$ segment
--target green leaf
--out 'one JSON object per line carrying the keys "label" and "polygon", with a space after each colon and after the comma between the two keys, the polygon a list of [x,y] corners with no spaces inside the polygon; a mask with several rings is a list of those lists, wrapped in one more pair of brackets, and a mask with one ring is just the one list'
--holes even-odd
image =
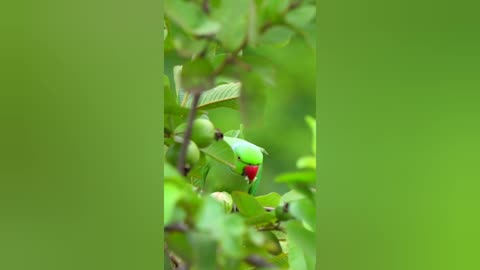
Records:
{"label": "green leaf", "polygon": [[305,229],[302,224],[297,221],[290,221],[286,224],[287,236],[289,244],[289,264],[292,269],[299,269],[314,270],[315,266],[316,256],[316,244],[314,240],[315,238],[315,234]]}
{"label": "green leaf", "polygon": [[281,196],[277,193],[273,192],[269,193],[268,194],[255,197],[256,200],[264,207],[275,207],[279,205],[281,200]]}
{"label": "green leaf", "polygon": [[200,149],[200,151],[204,153],[210,158],[224,164],[233,169],[235,169],[235,165],[236,159],[235,155],[230,145],[223,140],[220,140],[213,143],[209,146],[205,148]]}
{"label": "green leaf", "polygon": [[290,213],[296,218],[299,220],[303,221],[307,228],[312,231],[315,232],[316,226],[316,216],[315,207],[311,200],[306,199],[302,199],[300,200],[291,202],[289,208]]}
{"label": "green leaf", "polygon": [[266,213],[265,211],[259,202],[252,196],[244,192],[242,192],[236,191],[232,193],[232,198],[235,204],[239,210],[241,214],[247,217],[253,217],[265,214]]}
{"label": "green leaf", "polygon": [[287,247],[288,257],[288,262],[290,269],[302,269],[307,270],[306,259],[301,249],[295,242],[290,242],[290,240]]}
{"label": "green leaf", "polygon": [[228,256],[236,258],[243,256],[242,250],[242,240],[243,236],[247,231],[243,218],[237,214],[233,214],[225,215],[222,204],[209,196],[205,198],[204,206],[200,210],[196,218],[198,230],[208,232],[212,238],[220,242],[222,249],[225,253]]}
{"label": "green leaf", "polygon": [[266,23],[268,22],[273,23],[279,21],[281,18],[281,14],[285,11],[287,10],[289,4],[289,0],[263,0],[260,7],[260,12],[262,20],[262,23]]}
{"label": "green leaf", "polygon": [[249,217],[246,219],[246,223],[249,225],[260,225],[273,223],[276,219],[276,218],[275,214],[268,212],[263,211],[263,213],[259,214]]}
{"label": "green leaf", "polygon": [[171,37],[167,39],[165,43],[169,46],[174,47],[179,55],[185,58],[191,58],[197,55],[205,49],[208,45],[208,41],[204,39],[200,39],[196,38],[191,35],[189,35],[176,25],[171,23],[169,30],[169,35]]}
{"label": "green leaf", "polygon": [[178,104],[182,104],[182,101],[184,97],[185,93],[181,84],[181,74],[183,66],[174,66],[173,71],[173,75],[175,84],[175,88],[177,97],[177,100]]}
{"label": "green leaf", "polygon": [[[282,253],[277,256],[271,259],[270,258],[270,263],[271,262],[282,269],[289,269],[288,258],[287,254],[283,253]],[[290,268],[293,269],[298,269],[296,268]]]}
{"label": "green leaf", "polygon": [[301,193],[306,197],[312,200],[313,201],[315,200],[314,193],[313,194],[314,188],[312,187],[312,183],[294,182],[296,183],[290,183],[291,188]]}
{"label": "green leaf", "polygon": [[270,254],[275,255],[280,255],[282,252],[282,248],[279,241],[277,237],[273,232],[269,231],[266,231],[262,232],[266,239],[265,244],[265,248]]}
{"label": "green leaf", "polygon": [[178,105],[174,94],[170,87],[170,84],[167,76],[165,74],[164,77],[164,112],[167,113],[172,113],[176,111]]}
{"label": "green leaf", "polygon": [[[239,104],[238,100],[240,96],[240,92],[241,84],[237,82],[235,83],[230,83],[221,85],[214,88],[210,90],[203,92],[200,98],[197,108],[205,110],[221,107],[226,107],[234,109],[239,109]],[[191,99],[186,102],[185,106],[190,108],[192,100]]]}
{"label": "green leaf", "polygon": [[288,203],[293,201],[298,200],[305,198],[305,196],[301,193],[295,190],[291,190],[283,195],[281,199],[280,204]]}
{"label": "green leaf", "polygon": [[284,26],[275,26],[273,27],[272,27],[263,34],[260,38],[260,42],[263,43],[280,47],[286,46],[290,41],[294,34],[294,32],[290,29]]}
{"label": "green leaf", "polygon": [[193,252],[191,243],[189,237],[189,235],[182,232],[170,232],[165,234],[165,241],[168,245],[168,250],[172,251],[175,254],[184,260],[188,262],[192,262],[192,256]]}
{"label": "green leaf", "polygon": [[276,178],[276,182],[283,183],[315,183],[316,181],[316,172],[312,170],[308,170],[306,171],[301,171],[285,173],[281,175]]}
{"label": "green leaf", "polygon": [[175,95],[174,91],[170,88],[170,83],[168,77],[164,75],[164,110],[165,116],[177,116],[182,118],[184,116],[188,115],[188,109],[182,107],[178,105]]}
{"label": "green leaf", "polygon": [[304,27],[314,19],[316,14],[316,6],[312,5],[303,5],[289,12],[286,17],[286,21],[291,24],[299,28],[303,28]]}
{"label": "green leaf", "polygon": [[242,236],[247,232],[246,227],[243,220],[241,216],[235,215],[226,215],[223,225],[223,234],[220,239],[222,248],[227,255],[235,258],[239,258],[243,255],[241,251],[242,247]]}
{"label": "green leaf", "polygon": [[236,0],[234,1],[222,1],[218,7],[213,7],[211,13],[212,18],[219,22],[222,26],[216,36],[226,50],[233,51],[238,49],[244,41],[247,34],[249,14],[249,5],[250,0]]}
{"label": "green leaf", "polygon": [[181,80],[181,85],[184,91],[191,91],[193,90],[198,91],[202,91],[211,88],[213,82],[210,77],[213,71],[213,69],[209,61],[200,58],[187,63],[183,65],[182,70],[180,74]]}
{"label": "green leaf", "polygon": [[165,183],[164,186],[164,224],[167,224],[166,225],[170,223],[173,216],[173,212],[176,204],[179,199],[183,196],[183,192],[174,185],[170,183]]}
{"label": "green leaf", "polygon": [[258,14],[257,9],[257,5],[255,0],[249,0],[248,15],[248,22],[247,29],[248,43],[250,46],[255,47],[257,43],[259,31],[259,24],[257,14]]}
{"label": "green leaf", "polygon": [[299,159],[296,164],[297,168],[302,169],[315,169],[316,167],[316,157],[314,156],[307,156]]}
{"label": "green leaf", "polygon": [[181,27],[188,33],[198,35],[210,35],[214,34],[220,30],[220,23],[210,20],[206,14],[202,11],[201,6],[194,3],[180,0],[167,0],[164,4],[165,15],[172,21],[179,25]]}
{"label": "green leaf", "polygon": [[172,266],[169,259],[168,258],[169,254],[168,254],[167,250],[164,250],[164,265],[163,269],[166,270],[173,270]]}
{"label": "green leaf", "polygon": [[204,200],[201,208],[196,217],[196,221],[197,229],[201,231],[212,232],[215,236],[219,236],[219,232],[217,229],[218,226],[223,223],[223,219],[225,215],[224,208],[222,204],[213,198],[207,195]]}
{"label": "green leaf", "polygon": [[168,163],[164,163],[164,177],[165,181],[174,181],[183,182],[184,180],[183,176],[170,164]]}
{"label": "green leaf", "polygon": [[244,129],[243,124],[240,124],[240,126],[239,130],[231,130],[224,133],[224,136],[229,137],[244,139],[244,135],[243,131]]}
{"label": "green leaf", "polygon": [[196,232],[191,232],[191,238],[193,253],[193,264],[191,268],[193,270],[213,270],[217,269],[217,243],[210,235]]}

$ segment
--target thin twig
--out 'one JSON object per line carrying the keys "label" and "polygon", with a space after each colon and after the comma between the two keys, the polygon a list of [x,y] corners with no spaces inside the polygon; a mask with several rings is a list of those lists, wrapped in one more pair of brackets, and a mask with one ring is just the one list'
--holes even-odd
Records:
{"label": "thin twig", "polygon": [[256,229],[259,231],[276,231],[285,232],[285,230],[281,227],[280,226],[280,222],[279,222],[273,226],[263,227]]}
{"label": "thin twig", "polygon": [[248,39],[246,38],[245,38],[240,46],[234,51],[233,51],[231,55],[225,58],[225,59],[216,70],[212,73],[212,77],[214,77],[222,73],[225,68],[228,64],[233,62],[236,58],[239,53],[246,47],[248,43]]}
{"label": "thin twig", "polygon": [[210,5],[208,0],[204,0],[202,4],[202,8],[205,13],[208,14],[210,13]]}
{"label": "thin twig", "polygon": [[164,252],[169,258],[170,264],[172,268],[172,269],[179,270],[187,270],[188,268],[188,266],[184,263],[183,263],[181,259],[168,249],[168,246],[166,242],[164,244]]}
{"label": "thin twig", "polygon": [[284,11],[279,14],[282,19],[279,21],[270,21],[266,22],[262,27],[261,26],[260,33],[264,33],[269,29],[274,26],[278,24],[282,24],[283,18],[285,16],[290,12],[295,9],[299,7],[302,4],[303,0],[299,0],[290,4]]}
{"label": "thin twig", "polygon": [[272,264],[261,257],[256,255],[251,255],[246,258],[245,257],[245,262],[251,265],[259,268],[268,267],[273,267],[273,265]]}
{"label": "thin twig", "polygon": [[164,227],[164,231],[167,232],[186,232],[190,229],[189,228],[186,224],[182,223],[174,223],[176,224],[171,224]]}
{"label": "thin twig", "polygon": [[186,164],[185,165],[186,160],[186,156],[188,147],[192,133],[192,128],[196,113],[197,109],[197,106],[201,95],[201,91],[196,90],[198,91],[194,91],[193,96],[193,100],[188,120],[186,129],[184,135],[183,140],[177,165],[177,169],[181,175],[186,175],[187,171],[185,170]]}

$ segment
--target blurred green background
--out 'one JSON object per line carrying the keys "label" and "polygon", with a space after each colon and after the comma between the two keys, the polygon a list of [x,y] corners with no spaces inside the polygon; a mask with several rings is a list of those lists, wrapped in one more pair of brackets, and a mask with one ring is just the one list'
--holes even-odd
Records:
{"label": "blurred green background", "polygon": [[[295,36],[288,45],[283,47],[267,45],[254,49],[255,53],[262,56],[273,70],[275,85],[266,89],[257,89],[265,93],[266,100],[262,110],[264,114],[257,117],[262,119],[261,124],[248,126],[244,130],[246,139],[266,149],[269,154],[264,161],[265,165],[262,180],[257,195],[275,191],[281,193],[288,191],[288,185],[275,183],[274,178],[283,172],[295,170],[297,158],[311,153],[311,132],[304,119],[307,114],[315,117],[316,109],[316,70],[315,66],[316,52],[314,46]],[[209,111],[208,116],[217,127],[224,132],[234,129],[239,129],[240,124],[244,122],[240,111],[228,108],[219,108]],[[173,66],[184,64],[187,60],[179,58],[173,51],[166,51],[165,56],[165,72],[173,83]],[[309,33],[313,39],[316,30],[310,26]],[[245,50],[244,56],[249,57],[251,51]]]}
{"label": "blurred green background", "polygon": [[0,11],[0,116],[0,269],[18,270],[43,269],[53,270],[96,269],[161,269],[163,193],[162,176],[162,91],[162,38],[159,28],[162,24],[162,3],[121,1],[24,1],[2,2]]}
{"label": "blurred green background", "polygon": [[478,4],[473,1],[370,1],[327,1],[319,5],[318,46],[318,153],[318,233],[318,259],[322,269],[414,270],[419,269],[480,269],[479,249],[480,245],[480,195],[480,140],[480,78],[479,74],[480,50]]}

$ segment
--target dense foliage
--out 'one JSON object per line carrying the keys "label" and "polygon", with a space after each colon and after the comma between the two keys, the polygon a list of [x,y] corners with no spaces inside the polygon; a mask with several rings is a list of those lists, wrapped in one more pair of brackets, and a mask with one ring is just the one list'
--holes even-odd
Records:
{"label": "dense foliage", "polygon": [[[316,121],[310,116],[305,116],[305,122],[312,132],[303,134],[303,140],[311,140],[311,152],[297,158],[296,171],[286,172],[276,176],[275,181],[289,185],[290,191],[280,194],[274,191],[258,196],[253,192],[243,190],[206,192],[203,183],[210,159],[234,170],[237,157],[229,144],[225,142],[225,137],[245,139],[244,130],[261,126],[262,112],[268,92],[275,84],[275,66],[262,56],[261,49],[267,46],[273,50],[285,46],[294,38],[302,38],[306,44],[313,46],[309,36],[303,30],[312,24],[316,12],[314,1],[278,0],[199,1],[167,0],[165,4],[165,51],[174,52],[182,62],[171,70],[172,76],[164,75],[164,112],[165,118],[164,137],[165,153],[164,174],[165,269],[296,269],[315,269],[315,187],[316,173],[315,145]],[[234,130],[220,130],[209,117],[209,112],[220,107],[236,110],[242,117],[244,124]],[[215,181],[229,181],[221,175],[213,175]],[[268,156],[268,145],[261,145],[263,153]]]}

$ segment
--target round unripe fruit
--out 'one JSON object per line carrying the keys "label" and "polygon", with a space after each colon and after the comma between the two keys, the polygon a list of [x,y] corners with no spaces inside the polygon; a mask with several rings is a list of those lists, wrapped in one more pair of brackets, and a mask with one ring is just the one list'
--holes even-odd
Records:
{"label": "round unripe fruit", "polygon": [[[193,121],[192,130],[191,140],[195,142],[199,148],[203,148],[208,146],[214,142],[216,130],[212,122],[207,119],[200,118]],[[175,130],[175,134],[181,134],[185,132],[186,128],[186,124],[185,123],[178,126]]]}
{"label": "round unripe fruit", "polygon": [[218,201],[222,203],[224,207],[224,209],[226,213],[230,213],[232,211],[233,205],[233,201],[231,195],[227,192],[216,192],[209,194]]}
{"label": "round unripe fruit", "polygon": [[197,145],[201,148],[208,146],[215,141],[215,128],[212,122],[206,119],[196,119],[193,124],[192,135],[192,140],[197,143]]}
{"label": "round unripe fruit", "polygon": [[286,221],[293,218],[292,217],[291,214],[286,211],[285,206],[280,205],[275,208],[275,214],[278,220],[282,221]]}
{"label": "round unripe fruit", "polygon": [[[191,140],[187,148],[186,159],[185,163],[187,167],[191,168],[199,161],[200,157],[200,152],[196,144],[192,141]],[[166,156],[167,161],[168,161],[174,165],[176,165],[178,161],[180,154],[182,144],[178,143],[176,143],[169,147],[167,151]]]}

